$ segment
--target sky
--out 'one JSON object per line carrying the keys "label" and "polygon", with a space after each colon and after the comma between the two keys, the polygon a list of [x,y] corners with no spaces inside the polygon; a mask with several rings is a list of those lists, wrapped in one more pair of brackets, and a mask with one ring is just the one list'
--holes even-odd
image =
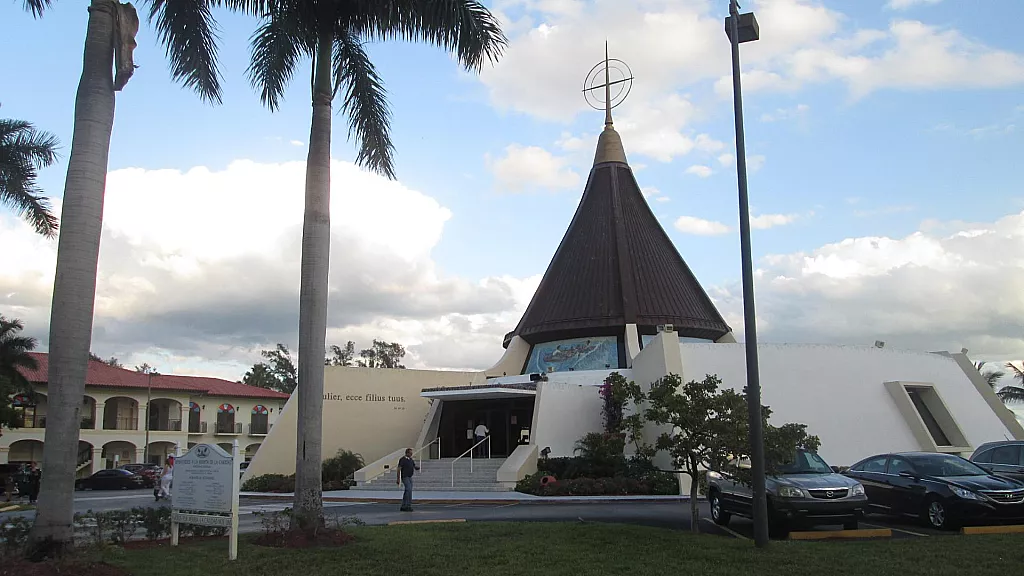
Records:
{"label": "sky", "polygon": [[[631,166],[655,215],[739,338],[743,332],[730,49],[723,28],[727,0],[493,0],[486,3],[500,19],[510,42],[499,62],[469,73],[441,49],[414,43],[374,43],[367,47],[390,94],[398,176],[393,182],[356,168],[345,117],[336,113],[332,145],[332,249],[328,344],[368,346],[374,337],[405,344],[407,367],[483,370],[500,358],[502,336],[515,327],[571,219],[586,183],[604,113],[589,108],[581,92],[585,76],[605,53],[627,63],[634,77],[630,95],[613,113]],[[742,46],[743,92],[760,341],[868,345],[931,351],[968,349],[972,359],[999,362],[1024,358],[1024,195],[1017,168],[1024,138],[1024,42],[1015,25],[1024,15],[1019,0],[968,3],[946,0],[750,0],[741,4],[756,13],[762,39]],[[164,373],[201,374],[237,380],[276,341],[296,348],[304,166],[310,119],[309,62],[303,62],[277,113],[266,110],[245,76],[255,19],[218,11],[224,104],[211,106],[172,81],[155,29],[143,22],[134,59],[139,68],[117,100],[109,163],[92,350],[130,365],[148,363]],[[0,116],[27,120],[61,139],[61,162],[43,171],[39,181],[60,209],[87,15],[84,3],[62,0],[37,21],[15,0],[0,0]],[[57,243],[37,236],[9,210],[0,212],[0,314],[21,319],[45,349]]]}

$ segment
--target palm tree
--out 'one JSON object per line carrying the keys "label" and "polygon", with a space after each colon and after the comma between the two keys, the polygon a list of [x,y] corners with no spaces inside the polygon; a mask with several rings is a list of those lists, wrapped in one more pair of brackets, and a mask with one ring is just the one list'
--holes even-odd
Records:
{"label": "palm tree", "polygon": [[496,61],[507,42],[496,20],[484,6],[474,0],[393,0],[389,1],[271,0],[262,24],[252,38],[252,61],[247,73],[265,105],[276,111],[301,57],[312,58],[312,116],[305,185],[305,206],[301,258],[298,366],[299,386],[295,504],[296,528],[308,528],[322,519],[321,465],[322,459],[323,356],[326,337],[330,231],[330,157],[332,100],[341,90],[341,110],[348,115],[349,134],[358,144],[357,164],[394,179],[393,148],[389,131],[390,116],[384,86],[363,45],[364,41],[398,39],[423,41],[453,52],[466,69],[479,70],[485,60]]}
{"label": "palm tree", "polygon": [[1005,375],[1005,372],[998,370],[984,371],[983,368],[987,362],[985,361],[979,361],[974,363],[975,368],[982,376],[993,391],[997,390],[999,380]]}
{"label": "palm tree", "polygon": [[[133,6],[110,0],[90,0],[82,70],[75,103],[73,136],[64,193],[50,324],[48,388],[49,392],[49,416],[46,430],[43,464],[45,471],[30,547],[31,556],[62,555],[72,544],[73,491],[80,409],[90,349],[107,162],[115,105],[115,92],[123,89],[134,71],[132,56],[140,20]],[[149,20],[154,25],[170,59],[172,78],[197,92],[204,101],[220,104],[220,77],[217,65],[216,28],[210,8],[219,5],[256,14],[261,0],[145,0],[150,7]],[[25,7],[36,17],[40,17],[54,0],[24,0]]]}
{"label": "palm tree", "polygon": [[1024,371],[1011,362],[1007,362],[1005,365],[1011,372],[1011,377],[1021,383],[1021,385],[1005,385],[996,393],[1004,403],[1011,403],[1024,402]]}
{"label": "palm tree", "polygon": [[37,342],[35,338],[22,336],[17,334],[23,330],[23,323],[17,319],[8,319],[0,314],[0,426],[11,426],[14,416],[11,404],[8,400],[11,395],[21,393],[32,393],[31,385],[21,370],[38,370],[38,362],[28,353],[35,349]]}
{"label": "palm tree", "polygon": [[59,144],[56,137],[46,132],[37,131],[31,123],[25,121],[10,119],[0,119],[0,203],[10,207],[31,224],[36,232],[50,238],[56,237],[58,225],[57,217],[52,213],[49,201],[42,194],[36,183],[38,170],[53,164],[57,158],[56,150]]}

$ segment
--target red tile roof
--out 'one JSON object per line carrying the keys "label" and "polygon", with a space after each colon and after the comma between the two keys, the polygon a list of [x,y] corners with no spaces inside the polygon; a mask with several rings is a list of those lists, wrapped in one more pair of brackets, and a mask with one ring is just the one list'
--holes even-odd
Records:
{"label": "red tile roof", "polygon": [[[153,375],[152,389],[194,392],[207,395],[273,399],[287,399],[289,395],[275,391],[210,377],[173,375]],[[117,368],[95,360],[89,360],[86,382],[86,386],[96,386],[122,388],[147,388],[149,379],[147,375],[123,368]],[[31,353],[38,363],[38,370],[22,370],[25,377],[32,382],[45,383],[48,378],[48,353]]]}

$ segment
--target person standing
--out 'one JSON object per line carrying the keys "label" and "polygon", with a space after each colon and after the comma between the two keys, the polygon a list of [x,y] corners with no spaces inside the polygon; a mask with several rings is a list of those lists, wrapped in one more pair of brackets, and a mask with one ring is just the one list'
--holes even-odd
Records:
{"label": "person standing", "polygon": [[413,475],[419,468],[413,459],[413,450],[408,448],[398,462],[398,479],[396,484],[404,485],[404,492],[400,511],[407,512],[412,512],[412,507]]}
{"label": "person standing", "polygon": [[487,455],[487,447],[481,443],[487,436],[489,433],[489,428],[480,420],[474,431],[475,437],[475,444],[477,447],[477,457],[483,457]]}
{"label": "person standing", "polygon": [[33,463],[29,466],[28,477],[28,488],[29,504],[35,504],[40,490],[41,478],[41,470]]}
{"label": "person standing", "polygon": [[156,500],[160,500],[162,498],[169,498],[173,475],[174,456],[169,456],[167,459],[160,478],[160,488],[156,496]]}

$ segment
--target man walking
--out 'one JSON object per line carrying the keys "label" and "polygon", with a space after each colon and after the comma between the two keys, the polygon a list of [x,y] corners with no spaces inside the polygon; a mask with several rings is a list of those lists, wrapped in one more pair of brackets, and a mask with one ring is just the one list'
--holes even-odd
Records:
{"label": "man walking", "polygon": [[474,431],[475,438],[476,452],[477,457],[483,457],[487,456],[488,447],[481,443],[489,433],[489,428],[480,420]]}
{"label": "man walking", "polygon": [[413,454],[413,450],[408,448],[398,462],[398,479],[396,484],[404,485],[404,492],[400,511],[407,512],[412,512],[412,498],[413,482],[412,478],[416,470],[420,469],[412,458]]}

